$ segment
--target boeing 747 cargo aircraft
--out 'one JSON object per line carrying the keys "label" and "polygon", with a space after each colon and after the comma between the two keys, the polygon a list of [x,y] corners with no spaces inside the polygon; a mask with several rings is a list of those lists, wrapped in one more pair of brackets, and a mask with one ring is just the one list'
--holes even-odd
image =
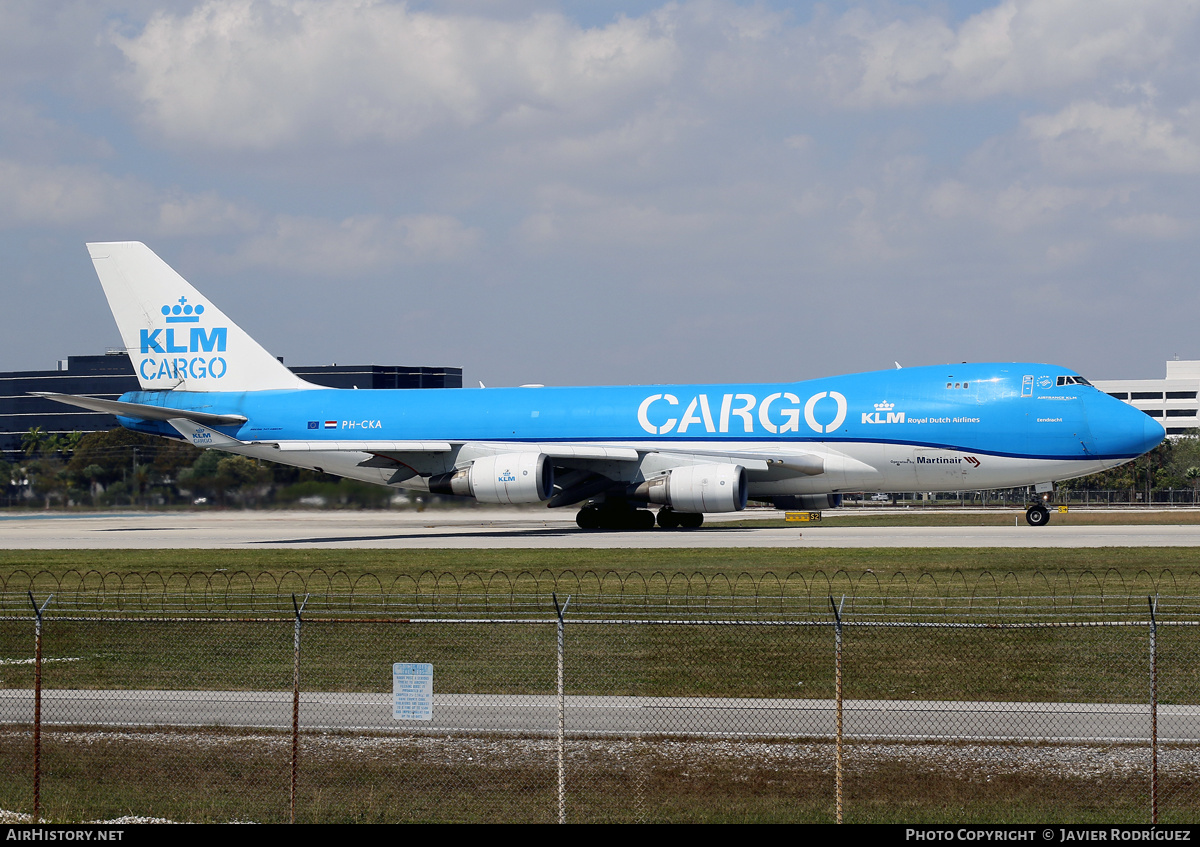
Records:
{"label": "boeing 747 cargo aircraft", "polygon": [[[45,393],[67,404],[115,414],[124,427],[212,448],[393,487],[467,496],[488,504],[580,505],[578,525],[595,529],[699,527],[704,513],[739,511],[752,499],[785,508],[813,509],[836,504],[842,492],[978,490],[1032,485],[1048,493],[1054,482],[1109,469],[1151,450],[1166,436],[1162,426],[1146,414],[1099,391],[1075,372],[1054,365],[1027,363],[962,364],[899,369],[788,383],[406,390],[338,390],[315,386],[294,375],[141,242],[89,243],[89,251],[142,389],[115,400]],[[1045,525],[1050,515],[1039,499],[1025,513],[1030,525]]]}

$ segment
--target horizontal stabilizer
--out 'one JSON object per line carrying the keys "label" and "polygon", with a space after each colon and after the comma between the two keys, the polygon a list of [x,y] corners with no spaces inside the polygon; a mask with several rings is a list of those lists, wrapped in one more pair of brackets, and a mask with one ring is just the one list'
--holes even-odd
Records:
{"label": "horizontal stabilizer", "polygon": [[184,419],[208,426],[222,426],[239,425],[246,422],[247,418],[240,415],[218,414],[148,405],[84,396],[42,392],[29,392],[34,395],[77,407],[124,417],[146,420],[167,421],[174,419]]}
{"label": "horizontal stabilizer", "polygon": [[186,439],[196,446],[204,448],[215,448],[240,452],[237,448],[251,447],[247,443],[223,434],[190,420],[176,417],[168,420],[168,423]]}

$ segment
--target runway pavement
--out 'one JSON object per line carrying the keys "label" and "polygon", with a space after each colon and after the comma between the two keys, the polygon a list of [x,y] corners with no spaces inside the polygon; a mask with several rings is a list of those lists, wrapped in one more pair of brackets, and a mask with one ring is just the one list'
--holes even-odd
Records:
{"label": "runway pavement", "polygon": [[[943,739],[983,741],[1140,743],[1151,737],[1148,705],[1053,703],[850,700],[844,704],[845,735],[862,740]],[[566,698],[566,728],[569,733],[611,736],[649,735],[829,738],[835,733],[835,705],[832,700],[790,699],[674,698],[574,696]],[[41,713],[46,726],[291,728],[291,692],[154,691],[44,690]],[[348,730],[377,732],[554,734],[557,726],[557,699],[553,696],[525,695],[435,694],[431,721],[393,721],[389,694],[306,693],[301,695],[301,728],[308,730]],[[1200,737],[1200,706],[1164,706],[1159,708],[1159,741],[1195,743]],[[33,694],[28,690],[0,690],[0,723],[25,724],[32,722]]]}
{"label": "runway pavement", "polygon": [[1010,514],[1014,525],[982,527],[844,527],[831,515],[823,523],[788,526],[728,526],[729,521],[780,519],[777,511],[751,511],[725,516],[707,516],[704,528],[692,531],[585,532],[576,528],[571,510],[463,510],[417,512],[365,511],[210,511],[74,515],[60,514],[0,516],[0,549],[164,549],[269,548],[532,549],[608,548],[997,547],[1200,547],[1200,525],[1027,526],[1016,510]]}

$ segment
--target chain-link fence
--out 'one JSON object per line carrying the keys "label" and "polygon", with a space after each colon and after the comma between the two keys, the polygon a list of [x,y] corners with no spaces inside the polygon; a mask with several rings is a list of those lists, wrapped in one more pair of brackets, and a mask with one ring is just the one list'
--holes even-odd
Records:
{"label": "chain-link fence", "polygon": [[[332,599],[298,596],[265,612],[194,615],[163,599],[169,614],[116,613],[28,595],[22,615],[9,596],[0,623],[0,809],[54,821],[114,820],[132,816],[191,821],[682,821],[1107,822],[1192,821],[1200,814],[1200,699],[1193,668],[1200,655],[1200,618],[1188,598],[1138,598],[1101,604],[1077,595],[1066,609],[1040,598],[1007,598],[1005,604],[890,603],[873,596],[777,599],[773,604],[734,595],[612,597],[509,594],[507,603],[461,593],[388,609],[337,610]],[[392,672],[396,662],[432,667],[432,707],[427,720],[394,718]],[[245,600],[229,595],[228,608],[245,608]]]}

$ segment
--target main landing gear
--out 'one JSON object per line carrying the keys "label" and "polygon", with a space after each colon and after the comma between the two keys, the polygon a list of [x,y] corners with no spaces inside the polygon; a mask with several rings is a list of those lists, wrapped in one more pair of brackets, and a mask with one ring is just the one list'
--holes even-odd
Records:
{"label": "main landing gear", "polygon": [[658,511],[657,522],[660,527],[666,529],[692,529],[699,528],[703,522],[703,513],[677,512],[665,506]]}
{"label": "main landing gear", "polygon": [[1048,524],[1050,520],[1050,513],[1043,503],[1036,503],[1028,508],[1026,512],[1026,521],[1031,526],[1044,526]]}
{"label": "main landing gear", "polygon": [[[654,512],[644,509],[639,509],[624,501],[610,501],[602,503],[590,503],[581,508],[576,517],[577,524],[581,529],[622,530],[647,530],[655,527],[656,519]],[[699,513],[676,512],[668,507],[664,507],[658,511],[657,524],[664,529],[684,528],[688,529],[701,527],[703,520],[703,515]]]}
{"label": "main landing gear", "polygon": [[589,504],[580,509],[576,519],[577,525],[583,529],[624,530],[651,530],[655,524],[655,514],[647,510],[637,509],[624,502],[607,502],[600,504]]}

